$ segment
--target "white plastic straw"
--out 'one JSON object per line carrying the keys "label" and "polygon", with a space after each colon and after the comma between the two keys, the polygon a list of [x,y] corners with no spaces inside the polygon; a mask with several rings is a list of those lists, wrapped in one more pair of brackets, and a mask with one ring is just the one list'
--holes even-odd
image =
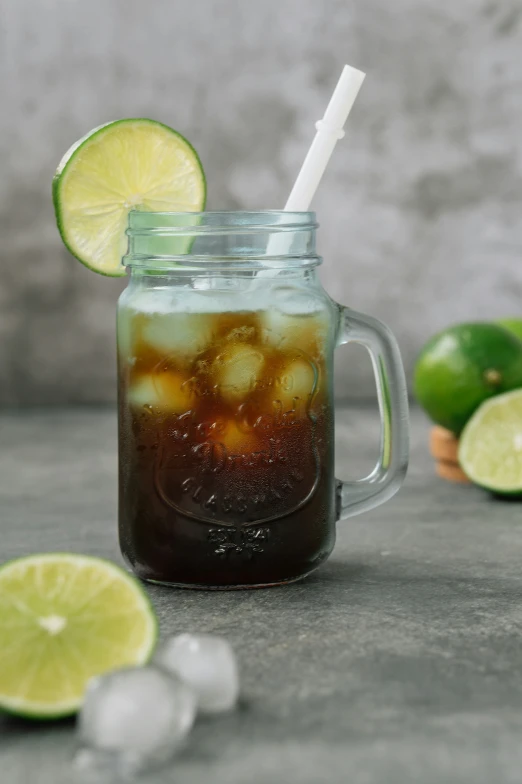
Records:
{"label": "white plastic straw", "polygon": [[[316,123],[317,133],[307,154],[285,206],[284,211],[307,211],[326,168],[337,141],[344,137],[344,126],[365,77],[365,73],[348,65],[345,65],[322,120]],[[268,243],[266,255],[271,256],[283,255],[288,252],[291,235],[280,233],[272,235]],[[262,270],[256,277],[264,277]]]}
{"label": "white plastic straw", "polygon": [[348,65],[345,65],[322,120],[316,123],[317,132],[293,187],[284,209],[288,211],[304,211],[308,210],[319,183],[323,175],[337,141],[345,136],[343,128],[365,77],[365,73]]}

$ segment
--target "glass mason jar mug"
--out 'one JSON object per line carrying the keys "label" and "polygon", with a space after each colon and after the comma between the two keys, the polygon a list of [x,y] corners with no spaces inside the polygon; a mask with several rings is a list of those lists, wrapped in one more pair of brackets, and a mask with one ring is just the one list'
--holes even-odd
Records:
{"label": "glass mason jar mug", "polygon": [[[228,588],[263,586],[290,582],[308,575],[326,559],[334,546],[336,521],[375,507],[390,498],[399,489],[406,471],[408,451],[408,410],[404,374],[396,341],[383,323],[332,302],[318,280],[314,213],[257,212],[157,213],[130,212],[129,249],[123,261],[130,270],[129,285],[120,298],[118,315],[119,407],[119,529],[122,554],[140,578],[185,587]],[[364,345],[371,355],[378,390],[382,423],[381,456],[371,475],[356,482],[342,482],[334,478],[333,349],[352,340]]]}

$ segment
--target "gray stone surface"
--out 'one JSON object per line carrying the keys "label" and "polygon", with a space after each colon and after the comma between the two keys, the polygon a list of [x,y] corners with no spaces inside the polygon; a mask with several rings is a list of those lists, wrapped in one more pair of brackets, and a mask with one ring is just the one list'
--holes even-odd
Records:
{"label": "gray stone surface", "polygon": [[[236,593],[207,593],[151,588],[150,593],[160,617],[162,634],[194,630],[225,634],[237,648],[243,677],[243,701],[240,711],[224,718],[198,723],[188,747],[173,766],[144,780],[150,784],[204,784],[267,784],[318,784],[518,784],[522,767],[522,671],[519,642],[522,627],[521,526],[520,504],[497,501],[473,487],[451,485],[435,479],[427,448],[427,422],[414,410],[412,465],[403,491],[386,506],[340,525],[338,544],[330,561],[308,580],[285,588]],[[101,410],[65,410],[57,412],[6,414],[1,416],[0,491],[1,524],[0,560],[35,551],[59,549],[93,553],[119,560],[116,536],[115,414]],[[74,779],[69,766],[74,747],[73,724],[35,725],[0,719],[1,781],[23,784],[71,784]],[[352,409],[338,412],[338,473],[354,478],[371,466],[377,439],[376,416],[371,409]]]}
{"label": "gray stone surface", "polygon": [[[70,259],[61,246],[54,224],[50,194],[50,181],[58,161],[70,144],[95,125],[123,116],[154,116],[185,132],[199,150],[208,173],[210,207],[282,207],[344,60],[369,72],[350,121],[347,137],[338,147],[315,203],[322,226],[319,245],[326,259],[322,277],[328,290],[343,302],[387,321],[400,340],[409,372],[422,341],[449,321],[519,313],[522,294],[521,151],[522,7],[519,0],[460,0],[456,3],[406,0],[264,0],[256,3],[237,0],[157,0],[148,4],[138,0],[2,0],[0,11],[0,69],[2,104],[0,115],[0,403],[47,403],[101,401],[114,399],[114,306],[121,284],[94,276]],[[352,363],[339,371],[344,383],[339,395],[367,397],[372,389],[371,369],[363,353],[354,353]]]}

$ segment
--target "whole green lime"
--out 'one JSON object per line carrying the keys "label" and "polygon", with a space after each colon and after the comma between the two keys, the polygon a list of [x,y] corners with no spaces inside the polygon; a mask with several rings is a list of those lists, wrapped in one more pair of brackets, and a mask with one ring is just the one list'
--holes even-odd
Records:
{"label": "whole green lime", "polygon": [[496,323],[502,326],[506,329],[512,333],[518,338],[522,341],[522,319],[516,318],[497,319]]}
{"label": "whole green lime", "polygon": [[522,342],[504,327],[489,323],[468,323],[450,327],[431,338],[423,349],[416,363],[414,378],[414,390],[417,400],[433,421],[459,435],[469,419],[483,401],[497,394],[522,387]]}

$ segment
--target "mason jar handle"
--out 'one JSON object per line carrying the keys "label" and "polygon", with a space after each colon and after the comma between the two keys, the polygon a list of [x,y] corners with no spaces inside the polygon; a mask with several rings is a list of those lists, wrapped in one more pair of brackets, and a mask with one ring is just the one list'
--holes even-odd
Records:
{"label": "mason jar handle", "polygon": [[363,345],[370,354],[375,376],[381,419],[381,437],[380,458],[372,472],[365,478],[352,482],[336,481],[337,507],[337,519],[345,519],[378,506],[391,498],[401,486],[407,471],[409,448],[409,422],[407,389],[403,366],[397,341],[387,326],[373,317],[340,306],[340,318],[336,348],[352,341]]}

